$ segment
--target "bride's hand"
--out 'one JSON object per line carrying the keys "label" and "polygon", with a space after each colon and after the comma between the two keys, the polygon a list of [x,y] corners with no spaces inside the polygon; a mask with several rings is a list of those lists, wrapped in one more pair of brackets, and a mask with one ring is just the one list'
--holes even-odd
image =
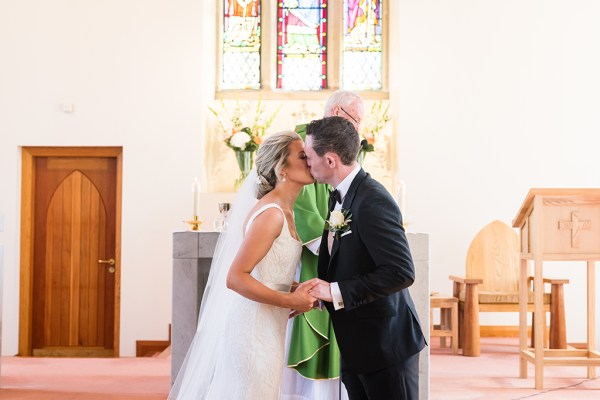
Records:
{"label": "bride's hand", "polygon": [[319,283],[317,278],[304,282],[298,286],[294,292],[289,294],[290,298],[291,308],[292,309],[299,313],[308,311],[312,309],[317,299],[313,296],[308,293],[308,292]]}
{"label": "bride's hand", "polygon": [[[291,309],[290,312],[289,317],[290,319],[295,317],[299,315],[305,313],[297,310]],[[311,309],[318,309],[322,310],[320,301],[316,299]]]}

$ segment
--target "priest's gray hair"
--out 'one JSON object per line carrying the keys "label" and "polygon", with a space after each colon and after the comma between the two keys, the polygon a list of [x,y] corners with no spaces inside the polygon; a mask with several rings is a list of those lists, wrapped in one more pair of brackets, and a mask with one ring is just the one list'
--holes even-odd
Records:
{"label": "priest's gray hair", "polygon": [[290,153],[289,147],[292,142],[296,140],[302,140],[300,136],[294,131],[282,131],[268,136],[260,146],[258,150],[255,164],[259,182],[257,186],[257,191],[256,198],[260,199],[265,195],[275,188],[277,181],[281,178],[280,173],[282,169],[286,164],[286,160]]}
{"label": "priest's gray hair", "polygon": [[325,105],[324,111],[324,115],[331,116],[331,111],[334,107],[338,106],[343,108],[348,111],[356,113],[350,117],[357,118],[361,121],[364,115],[364,104],[360,96],[356,92],[341,90],[337,90],[329,97]]}

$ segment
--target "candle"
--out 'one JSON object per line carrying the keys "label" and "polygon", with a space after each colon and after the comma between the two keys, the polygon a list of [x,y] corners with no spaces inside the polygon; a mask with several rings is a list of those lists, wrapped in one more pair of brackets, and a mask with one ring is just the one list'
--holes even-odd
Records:
{"label": "candle", "polygon": [[403,218],[405,218],[406,214],[406,207],[405,198],[406,186],[404,182],[405,181],[400,180],[398,183],[398,202],[401,213]]}
{"label": "candle", "polygon": [[198,179],[199,178],[195,178],[192,186],[193,198],[193,215],[194,217],[198,216],[199,204],[199,199],[200,185]]}

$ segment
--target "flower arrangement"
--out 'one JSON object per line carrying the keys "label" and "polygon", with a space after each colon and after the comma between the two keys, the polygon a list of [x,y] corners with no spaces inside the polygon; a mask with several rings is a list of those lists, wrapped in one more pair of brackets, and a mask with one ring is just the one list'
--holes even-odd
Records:
{"label": "flower arrangement", "polygon": [[240,130],[231,134],[225,141],[226,145],[231,148],[235,151],[248,151],[252,152],[257,150],[259,145],[262,143],[262,136],[257,135],[252,133],[252,131],[249,127],[245,127]]}
{"label": "flower arrangement", "polygon": [[335,210],[331,212],[330,217],[326,222],[326,227],[329,231],[334,233],[335,235],[339,235],[349,230],[350,228],[349,224],[352,220],[350,210],[341,209],[339,210]]}
{"label": "flower arrangement", "polygon": [[254,153],[259,147],[267,130],[271,125],[281,107],[278,108],[271,114],[267,116],[265,107],[259,98],[253,111],[253,106],[251,101],[243,102],[235,100],[235,106],[229,108],[222,99],[220,102],[220,110],[210,107],[209,110],[216,116],[220,129],[224,136],[223,140],[226,145],[234,151],[240,171],[240,176],[235,183],[235,187],[239,187],[244,180],[248,176],[253,164],[253,157]]}
{"label": "flower arrangement", "polygon": [[247,151],[252,152],[256,151],[262,142],[262,138],[267,130],[271,125],[281,106],[276,111],[269,115],[266,115],[266,109],[259,98],[253,113],[251,112],[252,102],[242,102],[235,100],[235,107],[227,107],[222,99],[220,102],[220,111],[209,106],[209,110],[216,116],[220,129],[225,136],[224,141],[226,145],[235,151]]}
{"label": "flower arrangement", "polygon": [[385,108],[381,100],[374,103],[369,114],[367,114],[361,123],[360,135],[367,141],[367,145],[360,151],[367,152],[371,152],[375,150],[375,143],[378,135],[386,126],[391,119],[391,115],[389,113],[389,102]]}

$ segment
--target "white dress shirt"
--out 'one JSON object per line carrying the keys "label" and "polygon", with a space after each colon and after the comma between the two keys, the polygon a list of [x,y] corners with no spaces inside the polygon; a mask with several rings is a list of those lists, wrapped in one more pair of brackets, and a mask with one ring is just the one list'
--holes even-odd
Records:
{"label": "white dress shirt", "polygon": [[[359,172],[362,166],[357,165],[344,179],[335,189],[340,193],[342,204],[336,202],[334,210],[341,210],[343,202],[352,182]],[[338,310],[339,309],[344,308],[344,304],[338,282],[331,282],[330,287],[334,309]],[[330,255],[331,253],[334,235],[333,232],[329,232],[328,239],[328,248]]]}
{"label": "white dress shirt", "polygon": [[321,237],[318,237],[304,244],[311,252],[317,256],[319,255],[319,250],[321,242]]}

